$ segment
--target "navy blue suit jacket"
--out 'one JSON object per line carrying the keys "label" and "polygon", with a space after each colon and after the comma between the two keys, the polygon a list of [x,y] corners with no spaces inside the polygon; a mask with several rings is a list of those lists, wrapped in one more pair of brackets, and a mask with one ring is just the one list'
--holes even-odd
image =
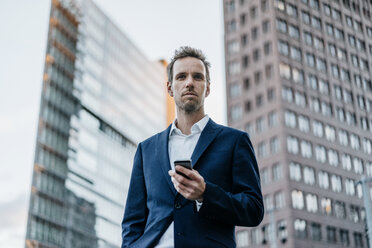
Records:
{"label": "navy blue suit jacket", "polygon": [[202,132],[192,156],[193,166],[203,177],[206,183],[206,189],[202,206],[198,212],[196,211],[195,202],[186,199],[176,191],[168,173],[170,166],[168,151],[168,142],[170,126],[164,131],[155,135],[139,144],[136,152],[122,226],[122,247],[135,247],[142,248],[155,246],[172,221],[174,221],[174,239],[176,248],[219,247],[235,247],[235,226],[256,226],[261,222],[264,212],[258,167],[253,148],[248,136],[245,132],[219,125],[210,120]]}

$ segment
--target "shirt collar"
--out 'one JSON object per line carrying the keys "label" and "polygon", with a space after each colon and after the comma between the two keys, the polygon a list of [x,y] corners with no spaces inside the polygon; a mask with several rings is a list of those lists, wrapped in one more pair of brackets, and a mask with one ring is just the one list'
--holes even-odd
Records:
{"label": "shirt collar", "polygon": [[[194,134],[192,133],[202,132],[205,127],[207,124],[209,120],[209,116],[207,115],[205,115],[205,116],[191,127],[191,133]],[[182,134],[181,130],[176,127],[176,123],[177,119],[175,119],[172,124],[169,134],[169,136],[173,135],[173,133]]]}

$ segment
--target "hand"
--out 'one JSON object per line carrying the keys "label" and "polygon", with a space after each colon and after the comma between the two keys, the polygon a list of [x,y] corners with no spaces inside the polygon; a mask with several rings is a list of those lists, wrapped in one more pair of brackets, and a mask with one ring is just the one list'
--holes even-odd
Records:
{"label": "hand", "polygon": [[204,201],[203,200],[203,195],[205,191],[206,185],[203,177],[195,170],[191,170],[178,165],[174,168],[178,171],[184,174],[190,178],[190,179],[178,174],[174,171],[169,169],[168,173],[171,177],[171,179],[177,192],[179,193],[187,199],[190,200],[196,200],[200,202]]}

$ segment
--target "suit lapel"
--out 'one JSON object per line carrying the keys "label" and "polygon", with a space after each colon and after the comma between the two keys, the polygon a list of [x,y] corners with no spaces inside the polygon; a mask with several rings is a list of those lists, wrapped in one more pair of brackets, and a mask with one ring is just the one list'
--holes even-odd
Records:
{"label": "suit lapel", "polygon": [[168,128],[157,136],[157,141],[156,143],[157,147],[157,151],[156,155],[158,156],[158,161],[160,161],[161,167],[162,170],[165,178],[169,186],[174,194],[175,196],[178,192],[176,191],[169,175],[168,172],[171,169],[170,164],[168,148],[169,138],[169,133],[171,128],[171,124]]}
{"label": "suit lapel", "polygon": [[210,119],[201,134],[193,153],[191,158],[192,160],[193,168],[196,169],[194,168],[198,165],[197,163],[200,157],[222,129],[211,119]]}

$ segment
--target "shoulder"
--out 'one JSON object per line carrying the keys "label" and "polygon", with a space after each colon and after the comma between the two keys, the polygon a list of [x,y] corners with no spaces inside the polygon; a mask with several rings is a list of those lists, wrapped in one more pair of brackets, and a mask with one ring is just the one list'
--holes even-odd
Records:
{"label": "shoulder", "polygon": [[237,138],[242,136],[249,135],[246,132],[230,127],[213,122],[212,125],[213,125],[217,128],[221,129],[221,130],[220,134],[225,135],[230,135]]}

